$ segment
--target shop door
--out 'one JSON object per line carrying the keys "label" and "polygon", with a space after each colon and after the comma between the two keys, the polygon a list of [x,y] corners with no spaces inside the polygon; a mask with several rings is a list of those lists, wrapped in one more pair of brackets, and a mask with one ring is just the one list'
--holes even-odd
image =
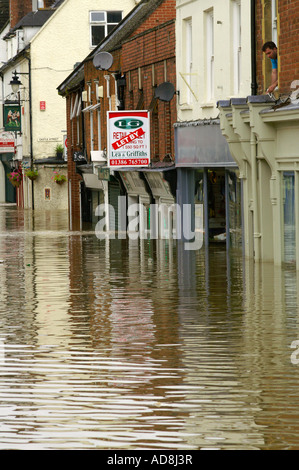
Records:
{"label": "shop door", "polygon": [[4,166],[5,172],[5,201],[9,203],[16,203],[16,191],[15,187],[11,184],[7,176],[7,172],[8,173],[11,171],[10,166],[6,163],[8,162],[2,162]]}
{"label": "shop door", "polygon": [[118,230],[118,198],[121,194],[120,191],[120,187],[118,182],[109,182],[108,190],[109,206],[109,224],[110,230]]}

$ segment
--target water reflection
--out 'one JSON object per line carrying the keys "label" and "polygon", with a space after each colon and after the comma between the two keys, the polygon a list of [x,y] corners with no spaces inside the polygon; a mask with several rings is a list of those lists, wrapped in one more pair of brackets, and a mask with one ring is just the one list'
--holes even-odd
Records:
{"label": "water reflection", "polygon": [[299,368],[291,362],[291,343],[298,338],[298,280],[295,269],[279,269],[270,264],[254,264],[233,253],[229,256],[221,245],[210,246],[209,251],[185,252],[180,244],[164,241],[98,240],[92,232],[68,232],[65,213],[52,214],[24,212],[12,207],[0,207],[0,338],[4,346],[4,359],[0,364],[0,449],[7,449],[166,449],[299,449],[299,438],[296,426],[299,395],[298,388]]}

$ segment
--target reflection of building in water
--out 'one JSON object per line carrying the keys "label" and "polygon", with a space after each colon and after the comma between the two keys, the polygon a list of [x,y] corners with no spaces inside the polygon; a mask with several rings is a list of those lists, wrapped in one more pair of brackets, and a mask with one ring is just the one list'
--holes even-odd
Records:
{"label": "reflection of building in water", "polygon": [[[255,423],[256,406],[248,404],[244,412],[244,402],[249,398],[247,384],[242,375],[243,370],[242,361],[238,352],[242,346],[242,331],[241,324],[244,313],[242,276],[240,276],[241,266],[241,259],[232,261],[223,247],[218,246],[206,251],[189,253],[185,257],[183,251],[178,257],[179,262],[178,266],[179,288],[178,312],[180,320],[180,334],[182,366],[186,372],[183,382],[180,386],[180,396],[189,413],[184,417],[186,438],[189,446],[196,449],[209,448],[243,449],[258,448],[264,444],[263,432]],[[168,394],[173,392],[169,386]]]}

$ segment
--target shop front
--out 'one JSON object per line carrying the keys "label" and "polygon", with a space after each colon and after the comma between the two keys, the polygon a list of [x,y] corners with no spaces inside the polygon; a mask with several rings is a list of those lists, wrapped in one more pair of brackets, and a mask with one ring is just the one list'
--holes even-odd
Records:
{"label": "shop front", "polygon": [[273,262],[278,265],[286,263],[299,266],[299,221],[297,216],[299,204],[299,179],[298,164],[299,160],[298,143],[299,121],[299,100],[295,92],[288,102],[278,106],[266,95],[259,95],[219,102],[218,107],[220,111],[221,130],[234,157],[238,161],[242,183],[242,197],[244,208],[244,244],[245,256],[252,258],[256,261],[262,261]]}
{"label": "shop front", "polygon": [[204,231],[204,240],[206,247],[211,243],[224,243],[228,249],[232,248],[242,250],[242,189],[238,166],[230,153],[228,145],[221,133],[219,119],[177,123],[175,127],[176,162],[178,182],[177,187],[177,202],[181,209],[181,215],[186,206],[190,208],[191,220],[191,229],[194,233]]}

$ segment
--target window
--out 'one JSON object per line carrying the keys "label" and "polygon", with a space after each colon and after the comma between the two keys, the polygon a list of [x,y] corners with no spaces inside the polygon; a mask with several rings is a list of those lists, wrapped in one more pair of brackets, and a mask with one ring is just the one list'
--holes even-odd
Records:
{"label": "window", "polygon": [[114,28],[122,19],[122,11],[90,11],[90,26],[91,46],[94,47],[100,43]]}
{"label": "window", "polygon": [[233,3],[233,57],[234,79],[234,94],[238,94],[240,92],[241,72],[241,7],[240,0],[235,0]]}
{"label": "window", "polygon": [[211,101],[214,97],[214,14],[212,9],[206,13],[206,67],[207,89],[207,102]]}
{"label": "window", "polygon": [[32,0],[32,11],[35,11],[41,8],[44,8],[44,0]]}
{"label": "window", "polygon": [[272,40],[276,45],[277,43],[277,0],[272,0],[272,6],[271,4],[272,10]]}
{"label": "window", "polygon": [[186,60],[185,64],[186,74],[186,83],[188,88],[187,93],[187,100],[186,100],[188,104],[191,104],[192,100],[192,92],[191,94],[192,86],[192,19],[189,19],[185,21],[185,49],[186,53],[185,54]]}

